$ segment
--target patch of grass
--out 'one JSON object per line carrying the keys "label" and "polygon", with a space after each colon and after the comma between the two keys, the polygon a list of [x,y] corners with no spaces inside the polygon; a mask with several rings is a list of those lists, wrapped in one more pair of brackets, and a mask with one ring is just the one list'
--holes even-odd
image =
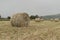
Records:
{"label": "patch of grass", "polygon": [[40,22],[30,21],[30,26],[28,27],[12,27],[10,23],[10,21],[0,21],[0,40],[60,40],[60,22],[54,22],[46,21]]}

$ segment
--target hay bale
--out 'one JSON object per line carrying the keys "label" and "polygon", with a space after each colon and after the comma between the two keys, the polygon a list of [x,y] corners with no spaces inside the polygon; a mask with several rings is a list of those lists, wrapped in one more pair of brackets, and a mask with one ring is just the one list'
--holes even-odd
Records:
{"label": "hay bale", "polygon": [[59,22],[59,18],[55,18],[54,20],[55,22]]}
{"label": "hay bale", "polygon": [[45,20],[42,18],[43,19],[38,18],[35,18],[36,23],[37,22],[41,22]]}
{"label": "hay bale", "polygon": [[41,20],[40,18],[40,21],[44,21],[43,17]]}
{"label": "hay bale", "polygon": [[55,20],[53,19],[52,17],[50,20],[51,22]]}
{"label": "hay bale", "polygon": [[40,18],[35,18],[35,22],[40,22]]}
{"label": "hay bale", "polygon": [[30,19],[28,14],[26,13],[18,13],[14,15],[13,15],[10,21],[11,21],[12,26],[21,27],[28,26]]}

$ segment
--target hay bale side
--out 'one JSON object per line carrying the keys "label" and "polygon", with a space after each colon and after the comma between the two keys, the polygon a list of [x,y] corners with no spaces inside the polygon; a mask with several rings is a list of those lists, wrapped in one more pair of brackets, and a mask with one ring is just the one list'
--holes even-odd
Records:
{"label": "hay bale side", "polygon": [[40,21],[44,21],[44,19],[40,19]]}
{"label": "hay bale side", "polygon": [[55,18],[54,20],[55,22],[59,22],[59,18]]}
{"label": "hay bale side", "polygon": [[35,18],[35,22],[40,22],[40,18]]}
{"label": "hay bale side", "polygon": [[13,26],[20,27],[28,26],[29,24],[30,19],[28,14],[26,13],[18,13],[14,15],[13,15],[10,21],[11,21],[11,25]]}
{"label": "hay bale side", "polygon": [[50,20],[51,22],[55,20],[53,19],[52,17]]}

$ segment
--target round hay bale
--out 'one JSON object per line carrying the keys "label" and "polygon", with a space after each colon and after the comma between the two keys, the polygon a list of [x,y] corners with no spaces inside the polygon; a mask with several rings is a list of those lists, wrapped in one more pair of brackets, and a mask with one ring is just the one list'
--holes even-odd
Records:
{"label": "round hay bale", "polygon": [[40,18],[40,21],[44,21],[43,17],[41,20]]}
{"label": "round hay bale", "polygon": [[53,17],[52,19],[51,17],[50,21],[54,21]]}
{"label": "round hay bale", "polygon": [[35,18],[36,23],[37,22],[40,22],[40,18]]}
{"label": "round hay bale", "polygon": [[54,20],[55,22],[59,22],[59,18],[55,18]]}
{"label": "round hay bale", "polygon": [[28,14],[26,13],[18,13],[14,15],[13,15],[10,21],[11,21],[12,26],[21,27],[28,26],[29,24],[30,19]]}

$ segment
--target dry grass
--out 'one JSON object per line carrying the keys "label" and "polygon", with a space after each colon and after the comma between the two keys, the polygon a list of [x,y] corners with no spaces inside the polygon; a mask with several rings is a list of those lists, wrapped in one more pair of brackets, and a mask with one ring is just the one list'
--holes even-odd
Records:
{"label": "dry grass", "polygon": [[60,40],[60,22],[53,22],[47,21],[39,22],[31,21],[30,23],[30,27],[13,27],[11,26],[9,21],[0,21],[0,40]]}

